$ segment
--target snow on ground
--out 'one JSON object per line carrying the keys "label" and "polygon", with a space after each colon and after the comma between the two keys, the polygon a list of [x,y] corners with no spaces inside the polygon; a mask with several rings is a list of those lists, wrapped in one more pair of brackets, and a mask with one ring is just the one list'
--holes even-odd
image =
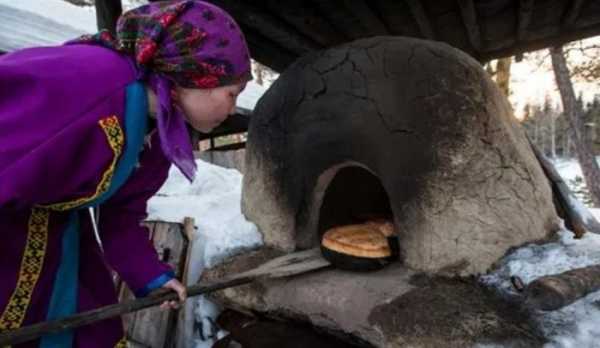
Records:
{"label": "snow on ground", "polygon": [[[556,168],[560,174],[563,180],[569,185],[573,185],[573,181],[577,179],[582,179],[583,177],[582,171],[578,161],[571,159],[558,158],[553,161]],[[574,204],[580,212],[585,220],[593,218],[600,220],[600,209],[596,208],[590,208],[583,205],[580,201],[572,199],[573,206]],[[596,157],[599,164],[600,164],[600,157]],[[571,191],[575,191],[575,187],[571,187]]]}
{"label": "snow on ground", "polygon": [[552,161],[554,165],[559,172],[562,178],[567,181],[574,180],[577,176],[582,177],[582,172],[581,168],[579,164],[576,160],[569,158],[558,158]]}
{"label": "snow on ground", "polygon": [[[570,231],[563,230],[558,233],[558,241],[541,245],[530,245],[519,249],[505,257],[500,268],[491,274],[480,277],[483,283],[495,287],[508,296],[518,296],[511,285],[510,276],[519,276],[526,284],[542,276],[559,273],[572,269],[600,263],[600,235],[588,233],[581,239],[575,239]],[[546,312],[540,311],[535,313],[535,318],[542,332],[550,341],[545,348],[596,347],[600,346],[600,292],[595,292],[576,302],[557,311]]]}
{"label": "snow on ground", "polygon": [[0,4],[10,7],[33,13],[45,18],[53,20],[58,23],[72,27],[88,33],[92,33],[96,32],[96,20],[94,7],[90,6],[77,6],[62,0],[0,0]]}
{"label": "snow on ground", "polygon": [[[171,167],[168,179],[154,197],[148,203],[148,220],[157,220],[182,223],[185,217],[194,217],[196,230],[189,270],[189,285],[194,284],[199,278],[204,268],[214,266],[227,257],[247,249],[255,248],[262,244],[262,238],[255,225],[247,221],[241,212],[241,190],[242,176],[237,170],[223,168],[197,159],[198,169],[196,179],[190,184],[175,167]],[[218,316],[219,308],[202,296],[188,302],[185,309],[189,313],[194,313],[197,322],[187,322],[188,332],[194,327],[198,327],[206,339],[202,340],[198,333],[188,339],[188,347],[205,348],[211,347],[215,338],[220,336],[224,333],[213,333],[213,327],[210,322]]]}
{"label": "snow on ground", "polygon": [[[541,245],[529,245],[516,250],[504,258],[499,269],[492,273],[481,277],[483,283],[494,287],[507,296],[518,296],[511,285],[510,277],[514,275],[520,277],[526,284],[542,276],[560,273],[571,269],[583,267],[600,263],[600,235],[588,233],[581,239],[574,239],[571,232],[564,229],[558,233],[557,241]],[[534,314],[541,331],[550,341],[545,348],[576,348],[600,347],[600,292],[595,292],[576,302],[560,310],[549,312],[540,311]],[[562,177],[568,184],[578,176],[582,176],[581,169],[577,161],[570,159],[558,159],[553,162]],[[590,209],[572,197],[580,211],[589,219],[590,213],[600,219],[600,209]]]}

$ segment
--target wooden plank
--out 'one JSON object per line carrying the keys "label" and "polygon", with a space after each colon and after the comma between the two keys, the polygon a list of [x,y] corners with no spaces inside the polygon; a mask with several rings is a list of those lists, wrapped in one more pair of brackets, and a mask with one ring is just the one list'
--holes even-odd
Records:
{"label": "wooden plank", "polygon": [[[182,235],[186,241],[185,256],[182,265],[181,283],[187,286],[193,284],[196,280],[189,279],[188,277],[192,255],[193,244],[195,233],[195,223],[193,218],[185,217],[183,224]],[[194,308],[193,303],[187,302],[179,311],[177,321],[174,344],[173,347],[186,348],[188,345],[185,338],[192,336],[193,327],[186,327],[187,320],[195,317],[193,312]]]}
{"label": "wooden plank", "polygon": [[96,0],[95,3],[97,26],[98,30],[107,29],[114,35],[116,30],[116,23],[118,18],[122,12],[122,7],[121,0]]}
{"label": "wooden plank", "polygon": [[553,27],[545,30],[539,33],[540,38],[534,39],[530,39],[525,42],[520,42],[514,45],[514,39],[499,41],[496,49],[485,50],[481,55],[481,60],[486,61],[499,58],[512,56],[520,52],[525,52],[538,50],[554,46],[558,46],[568,42],[583,39],[600,34],[600,23],[588,26],[556,34],[556,32],[559,28]]}
{"label": "wooden plank", "polygon": [[230,116],[220,125],[216,128],[210,133],[200,133],[198,139],[201,140],[223,136],[238,133],[246,132],[250,121],[250,117],[245,115],[239,114],[235,114]]}
{"label": "wooden plank", "polygon": [[367,29],[369,36],[389,35],[389,32],[382,21],[379,18],[368,5],[365,0],[343,0],[343,6],[348,9],[353,16]]}
{"label": "wooden plank", "polygon": [[533,12],[535,4],[535,0],[519,0],[519,8],[518,12],[517,25],[517,41],[523,41],[527,39],[527,30],[529,26]]}
{"label": "wooden plank", "polygon": [[[591,231],[595,233],[600,233],[600,223],[594,219],[588,220],[584,219],[581,213],[577,207],[573,205],[574,196],[550,160],[529,140],[532,149],[534,153],[551,184],[553,192],[559,203],[565,215],[564,218],[567,227],[571,228],[577,238],[581,238],[587,231]],[[591,212],[589,217],[592,217]]]}
{"label": "wooden plank", "polygon": [[281,0],[267,0],[265,3],[268,9],[297,30],[306,36],[312,39],[323,47],[337,45],[347,40],[333,25],[326,20],[324,16],[319,15],[314,7],[308,2],[301,0],[291,0],[285,2],[285,6],[281,6]]}
{"label": "wooden plank", "polygon": [[562,22],[562,26],[565,27],[574,27],[581,10],[582,7],[584,3],[584,0],[572,0]]}
{"label": "wooden plank", "polygon": [[[164,311],[157,307],[153,307],[130,315],[125,315],[124,319],[127,325],[127,339],[140,345],[154,348],[170,346],[171,343],[173,330],[176,326],[177,318],[178,314],[173,311]],[[185,257],[187,242],[182,233],[183,226],[181,224],[162,222],[156,222],[154,223],[152,240],[160,259],[164,262],[168,263],[174,270],[179,279],[183,271],[183,261]],[[127,289],[122,292],[123,296],[121,301],[134,299],[134,295]]]}
{"label": "wooden plank", "polygon": [[370,5],[375,7],[377,12],[379,13],[385,25],[389,30],[391,35],[397,35],[417,37],[419,36],[420,32],[419,28],[413,24],[414,21],[407,4],[402,1],[372,0]]}
{"label": "wooden plank", "polygon": [[464,24],[467,35],[470,43],[476,53],[482,51],[482,42],[480,29],[479,25],[477,21],[477,15],[474,4],[474,0],[458,0],[458,3],[460,10],[461,17]]}
{"label": "wooden plank", "polygon": [[320,0],[313,3],[316,8],[317,8],[320,15],[327,19],[337,30],[345,36],[345,41],[351,41],[368,36],[368,32],[362,25],[355,16],[352,15],[345,6],[339,6],[341,5],[340,1],[334,0]]}
{"label": "wooden plank", "polygon": [[530,308],[547,311],[551,311],[560,309],[580,299],[593,292],[600,290],[600,265],[593,265],[586,267],[570,270],[559,274],[541,277],[528,284],[525,290],[525,304]]}
{"label": "wooden plank", "polygon": [[286,46],[281,46],[251,29],[242,25],[243,32],[248,43],[252,58],[274,70],[277,72],[281,72],[297,58],[299,54],[295,54],[287,50]]}
{"label": "wooden plank", "polygon": [[431,40],[435,40],[436,36],[429,20],[422,5],[421,0],[405,0],[405,1],[409,8],[411,13],[419,28],[421,33],[422,37]]}
{"label": "wooden plank", "polygon": [[284,22],[273,16],[248,3],[234,0],[211,0],[211,2],[227,11],[238,21],[246,26],[251,28],[280,46],[285,48],[293,53],[301,55],[322,47],[313,41],[303,36]]}

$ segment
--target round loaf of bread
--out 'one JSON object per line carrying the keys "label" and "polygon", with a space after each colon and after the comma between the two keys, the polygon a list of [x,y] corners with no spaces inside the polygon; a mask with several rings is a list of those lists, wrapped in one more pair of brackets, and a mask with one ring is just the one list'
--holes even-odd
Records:
{"label": "round loaf of bread", "polygon": [[391,253],[386,236],[375,226],[367,224],[360,224],[356,225],[350,225],[332,228],[323,235],[322,246],[334,251],[352,256],[370,258],[382,258],[389,257]]}
{"label": "round loaf of bread", "polygon": [[336,267],[344,270],[361,271],[365,271],[381,269],[390,262],[397,258],[397,247],[392,247],[390,243],[397,243],[397,238],[393,235],[393,225],[389,222],[376,221],[362,224],[348,225],[335,227],[327,231],[323,236],[321,244],[322,255]]}

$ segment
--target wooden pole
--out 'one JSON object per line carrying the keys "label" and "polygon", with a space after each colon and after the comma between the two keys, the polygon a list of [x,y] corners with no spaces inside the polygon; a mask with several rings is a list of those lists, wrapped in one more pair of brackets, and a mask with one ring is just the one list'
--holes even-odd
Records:
{"label": "wooden pole", "polygon": [[96,0],[95,3],[97,23],[97,27],[99,31],[107,29],[114,35],[116,31],[116,23],[118,19],[122,12],[122,7],[121,0]]}
{"label": "wooden pole", "polygon": [[[80,313],[64,319],[48,322],[44,322],[0,334],[0,347],[8,346],[32,340],[47,334],[52,334],[90,324],[106,319],[158,305],[166,301],[174,301],[178,300],[178,294],[169,290],[160,290],[156,293],[143,298],[128,301]],[[245,277],[211,283],[204,283],[192,286],[187,288],[188,297],[191,297],[230,287],[236,286],[248,283],[255,279]]]}
{"label": "wooden pole", "polygon": [[[118,316],[161,304],[165,301],[178,301],[178,296],[174,291],[161,289],[146,297],[107,306],[84,312],[63,319],[40,323],[14,330],[0,333],[0,348],[32,340],[42,336],[80,327],[113,317]],[[187,288],[188,297],[191,297],[249,283],[259,279],[284,277],[308,272],[329,267],[330,263],[322,258],[319,248],[315,248],[286,255],[273,259],[254,269],[213,282],[202,282]]]}
{"label": "wooden pole", "polygon": [[531,141],[529,141],[532,149],[536,157],[541,165],[544,172],[551,183],[553,193],[557,199],[564,213],[564,218],[567,225],[575,234],[576,238],[580,238],[584,235],[586,231],[591,231],[595,233],[600,233],[600,223],[593,218],[585,219],[584,218],[581,213],[573,203],[574,197],[570,190],[550,161]]}
{"label": "wooden pole", "polygon": [[529,284],[525,290],[525,303],[528,307],[541,310],[548,311],[556,310],[568,305],[593,292],[600,290],[600,265],[595,265],[582,268],[575,269],[558,274],[539,278]]}

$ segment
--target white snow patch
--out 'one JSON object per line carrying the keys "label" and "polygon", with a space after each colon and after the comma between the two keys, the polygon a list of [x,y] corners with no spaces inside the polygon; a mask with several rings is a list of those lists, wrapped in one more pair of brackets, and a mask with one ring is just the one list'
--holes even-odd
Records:
{"label": "white snow patch", "polygon": [[[593,221],[597,219],[597,218],[594,214],[591,209],[586,206],[579,200],[571,194],[571,195],[568,196],[570,203],[578,212],[586,224],[590,224],[594,222]],[[597,208],[596,211],[598,210]]]}
{"label": "white snow patch", "polygon": [[[519,276],[526,284],[542,276],[560,273],[571,269],[600,264],[600,235],[589,233],[585,234],[582,239],[574,239],[571,231],[563,230],[558,233],[558,241],[541,245],[531,245],[520,248],[504,258],[499,269],[490,274],[482,276],[480,280],[485,284],[496,288],[502,293],[508,296],[519,296],[513,288],[510,281],[510,276]],[[541,332],[551,341],[544,348],[593,347],[600,342],[600,291],[591,294],[576,302],[559,310],[549,312],[537,311],[533,316],[539,325]]]}
{"label": "white snow patch", "polygon": [[[507,297],[519,296],[511,284],[510,276],[519,276],[526,284],[542,276],[561,273],[573,269],[600,264],[600,234],[587,233],[580,239],[575,239],[574,234],[563,228],[557,235],[557,241],[540,245],[529,245],[516,250],[502,260],[500,268],[493,272],[480,278],[483,283],[496,288]],[[600,347],[600,291],[589,294],[584,298],[559,310],[547,312],[538,311],[533,315],[542,333],[548,338],[549,342],[544,348],[567,348]],[[576,177],[582,177],[581,167],[576,159],[554,159],[554,164],[564,181],[569,185]],[[600,209],[587,207],[574,196],[569,196],[571,202],[586,220],[593,218],[600,219]]]}
{"label": "white snow patch", "polygon": [[[175,167],[171,167],[168,178],[157,194],[148,201],[148,220],[157,220],[182,223],[185,217],[194,217],[196,230],[190,263],[188,285],[196,283],[205,268],[214,266],[229,256],[247,250],[256,248],[262,244],[262,237],[255,225],[247,221],[241,211],[241,194],[242,176],[236,169],[228,169],[197,160],[198,169],[196,178],[191,185]],[[189,337],[187,346],[199,348],[210,347],[216,338],[224,333],[215,332],[212,324],[220,312],[218,307],[203,297],[199,297],[189,302],[185,309],[189,313],[194,313],[197,322],[186,322],[187,328],[197,327],[194,337]]]}
{"label": "white snow patch", "polygon": [[80,30],[87,33],[92,33],[96,32],[96,21],[95,8],[91,6],[77,6],[62,0],[0,0],[0,4],[10,7],[33,13],[46,18],[54,20],[54,21]]}

